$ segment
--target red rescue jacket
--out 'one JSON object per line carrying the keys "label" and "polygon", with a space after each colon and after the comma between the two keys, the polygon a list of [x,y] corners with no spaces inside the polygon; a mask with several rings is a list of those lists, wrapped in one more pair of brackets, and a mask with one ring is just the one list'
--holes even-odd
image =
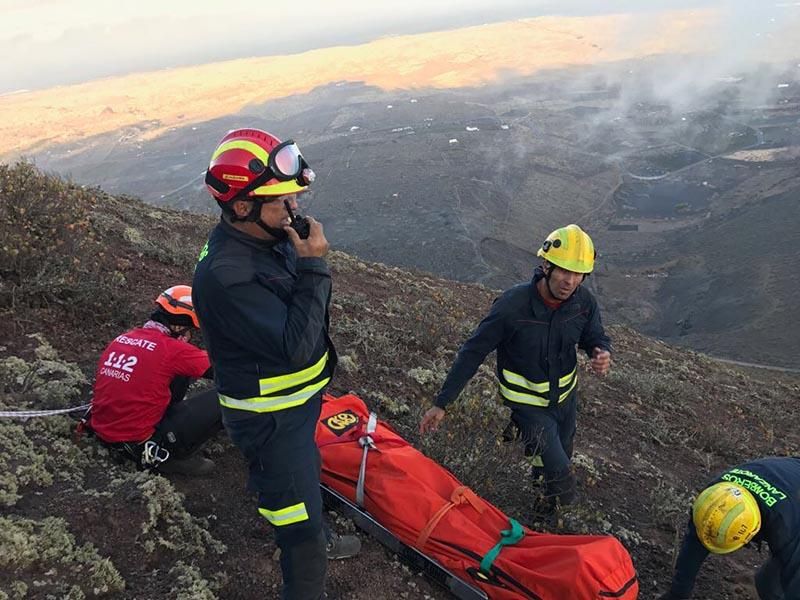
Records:
{"label": "red rescue jacket", "polygon": [[207,353],[188,342],[171,337],[155,324],[142,326],[116,337],[107,347],[98,361],[92,405],[90,427],[105,442],[143,442],[150,438],[170,403],[170,384],[176,376],[199,378],[208,370],[210,365]]}
{"label": "red rescue jacket", "polygon": [[[463,485],[449,471],[423,455],[380,420],[372,437],[375,447],[368,452],[365,481],[364,508],[378,521],[402,541],[431,557],[461,579],[481,589],[492,599],[511,600],[603,600],[614,599],[633,600],[639,595],[637,577],[629,554],[616,538],[610,536],[542,534],[521,527],[522,538],[511,545],[503,545],[487,573],[480,569],[481,561],[500,541],[502,531],[512,529],[508,516]],[[316,436],[322,457],[322,482],[354,502],[363,450],[358,440],[365,435],[369,412],[361,399],[351,394],[336,398],[325,394]]]}

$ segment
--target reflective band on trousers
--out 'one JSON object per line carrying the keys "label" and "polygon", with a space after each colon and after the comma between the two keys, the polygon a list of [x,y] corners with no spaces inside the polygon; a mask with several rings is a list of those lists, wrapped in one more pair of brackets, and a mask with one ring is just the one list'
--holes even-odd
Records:
{"label": "reflective band on trousers", "polygon": [[304,521],[309,519],[305,504],[303,502],[274,511],[259,507],[259,513],[269,521],[273,526],[284,526],[299,522]]}
{"label": "reflective band on trousers", "polygon": [[[220,405],[230,408],[255,412],[268,412],[281,410],[301,405],[323,388],[330,381],[329,377],[314,381],[322,373],[326,366],[328,358],[328,351],[314,365],[293,373],[266,378],[259,380],[261,396],[239,399],[219,394]],[[314,382],[290,394],[280,395],[281,392],[309,382]]]}
{"label": "reflective band on trousers", "polygon": [[[503,369],[502,374],[506,381],[519,387],[529,390],[531,392],[520,392],[509,388],[500,381],[499,385],[501,395],[509,401],[518,403],[545,407],[549,405],[549,400],[546,395],[550,390],[549,382],[532,382],[513,372]],[[577,365],[573,371],[559,379],[559,389],[566,387],[564,391],[559,394],[559,403],[565,400],[573,390],[577,382]]]}

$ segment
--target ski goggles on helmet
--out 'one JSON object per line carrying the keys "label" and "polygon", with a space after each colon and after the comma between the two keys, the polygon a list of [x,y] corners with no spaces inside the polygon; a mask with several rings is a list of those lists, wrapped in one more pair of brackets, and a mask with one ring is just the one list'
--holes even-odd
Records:
{"label": "ski goggles on helmet", "polygon": [[266,166],[257,158],[252,160],[249,166],[252,172],[259,174],[259,180],[264,171],[268,171],[272,176],[263,181],[273,178],[282,181],[297,180],[298,184],[305,186],[310,184],[315,179],[315,175],[308,165],[295,142],[290,139],[275,146],[269,154]]}

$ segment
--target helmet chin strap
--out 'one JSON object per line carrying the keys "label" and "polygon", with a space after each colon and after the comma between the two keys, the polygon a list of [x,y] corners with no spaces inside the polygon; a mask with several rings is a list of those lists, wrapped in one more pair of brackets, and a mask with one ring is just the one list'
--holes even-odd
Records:
{"label": "helmet chin strap", "polygon": [[552,264],[548,263],[548,266],[543,268],[545,276],[545,283],[550,294],[552,298],[557,300],[561,300],[554,294],[550,285],[550,281],[551,275],[553,268],[554,268]]}
{"label": "helmet chin strap", "polygon": [[253,198],[251,209],[248,214],[243,220],[256,223],[261,229],[274,238],[280,241],[286,239],[288,236],[285,230],[281,228],[276,228],[269,225],[262,220],[260,216],[261,212],[261,208],[264,202],[261,198]]}
{"label": "helmet chin strap", "polygon": [[236,200],[250,200],[252,203],[250,210],[244,218],[237,217],[234,212],[231,216],[234,221],[243,221],[256,223],[259,227],[269,235],[278,240],[283,240],[288,237],[287,233],[281,228],[275,228],[270,226],[260,218],[261,208],[264,202],[263,198],[259,197],[248,197],[249,193],[254,190],[267,181],[273,176],[269,169],[264,169],[257,177],[246,186],[237,192],[227,203],[231,207]]}
{"label": "helmet chin strap", "polygon": [[280,241],[286,239],[288,235],[285,230],[271,227],[259,219],[256,223],[258,225],[267,233],[273,237]]}

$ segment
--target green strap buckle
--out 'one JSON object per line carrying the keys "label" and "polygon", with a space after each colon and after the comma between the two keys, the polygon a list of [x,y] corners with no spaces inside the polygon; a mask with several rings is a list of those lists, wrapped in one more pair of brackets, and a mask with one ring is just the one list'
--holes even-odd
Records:
{"label": "green strap buckle", "polygon": [[488,551],[481,561],[480,566],[480,571],[485,574],[489,574],[493,563],[499,555],[504,546],[514,545],[524,538],[525,534],[524,530],[521,524],[513,518],[508,518],[511,528],[506,530],[501,530],[500,535],[500,539],[496,545]]}

